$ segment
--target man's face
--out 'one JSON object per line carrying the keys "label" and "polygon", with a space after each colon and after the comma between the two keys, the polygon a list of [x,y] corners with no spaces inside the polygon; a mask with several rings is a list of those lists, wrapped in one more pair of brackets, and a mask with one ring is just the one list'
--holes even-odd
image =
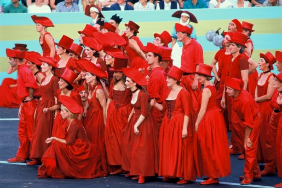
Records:
{"label": "man's face", "polygon": [[230,53],[233,54],[237,53],[240,49],[241,48],[237,47],[237,46],[235,43],[231,43],[229,47]]}
{"label": "man's face", "polygon": [[72,3],[72,0],[65,0],[65,3]]}
{"label": "man's face", "polygon": [[155,57],[153,53],[152,52],[148,52],[146,56],[148,64],[150,65],[154,63],[156,59],[154,59],[158,57]]}
{"label": "man's face", "polygon": [[226,34],[223,39],[222,44],[224,47],[229,47],[230,46],[230,42],[229,41],[231,40],[230,36]]}
{"label": "man's face", "polygon": [[12,0],[10,1],[14,4],[19,2],[19,0]]}
{"label": "man's face", "polygon": [[230,87],[226,87],[226,92],[230,97],[234,97],[235,95],[235,89],[234,89]]}
{"label": "man's face", "polygon": [[16,58],[10,58],[9,56],[9,60],[8,63],[9,63],[11,67],[16,67],[17,63],[15,59]]}
{"label": "man's face", "polygon": [[154,45],[159,46],[164,46],[164,42],[163,44],[160,37],[156,37],[153,42]]}
{"label": "man's face", "polygon": [[233,32],[237,31],[237,28],[234,22],[231,21],[228,26],[228,32],[230,32],[235,33]]}
{"label": "man's face", "polygon": [[278,71],[281,72],[282,70],[282,62],[277,61],[276,66]]}
{"label": "man's face", "polygon": [[177,32],[177,34],[176,35],[178,40],[180,41],[184,41],[184,39],[186,35],[186,34],[181,32]]}
{"label": "man's face", "polygon": [[118,28],[119,25],[115,22],[117,21],[111,19],[110,21],[109,19],[109,23],[115,27]]}
{"label": "man's face", "polygon": [[86,101],[88,97],[88,93],[84,90],[82,91],[79,92],[79,93],[81,97],[81,101],[84,102]]}
{"label": "man's face", "polygon": [[123,5],[125,2],[125,0],[117,0],[117,2],[119,5]]}

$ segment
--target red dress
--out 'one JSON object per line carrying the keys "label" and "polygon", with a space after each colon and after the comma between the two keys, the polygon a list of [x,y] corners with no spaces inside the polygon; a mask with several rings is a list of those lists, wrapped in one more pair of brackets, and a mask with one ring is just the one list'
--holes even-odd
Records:
{"label": "red dress", "polygon": [[[63,138],[65,138],[66,134],[66,130],[68,126],[69,125],[67,120],[62,118],[60,113],[61,111],[59,110],[55,118],[52,131],[52,137]],[[82,107],[81,97],[80,96],[77,92],[73,91],[71,91],[70,96],[70,98],[74,99],[78,104]],[[57,94],[57,96],[61,95],[61,89],[58,89]],[[58,99],[58,104],[60,104],[60,102]]]}
{"label": "red dress", "polygon": [[85,128],[87,136],[90,142],[98,146],[101,157],[101,162],[100,160],[102,167],[101,176],[106,176],[108,172],[107,167],[106,153],[105,142],[105,126],[103,116],[103,109],[99,101],[96,97],[96,93],[97,89],[102,89],[102,85],[97,85],[92,88],[88,89],[94,92],[91,99],[88,99],[89,106],[88,108],[86,117],[85,122]]}
{"label": "red dress", "polygon": [[[282,159],[281,161],[282,155],[282,123],[281,112],[280,111],[280,113],[280,117],[277,129],[276,144],[275,153],[276,151],[276,157],[277,169],[278,177],[282,177]],[[282,111],[282,105],[280,104],[279,106],[281,111]]]}
{"label": "red dress", "polygon": [[[259,105],[261,117],[260,131],[259,136],[257,152],[258,152],[257,158],[258,162],[265,162],[266,156],[266,140],[269,124],[271,116],[273,111],[270,105],[271,101],[272,100],[268,100],[258,103]],[[273,74],[270,74],[267,78],[264,84],[265,85],[261,85],[257,84],[257,97],[260,97],[267,94],[268,85],[269,83],[268,82],[270,78]],[[260,76],[261,77],[262,73]]]}
{"label": "red dress", "polygon": [[[153,118],[149,112],[148,114],[148,102],[149,98],[144,92],[140,90],[138,94],[137,101],[132,105],[134,109],[134,113],[132,116],[128,125],[131,129],[132,139],[132,147],[130,165],[130,174],[133,175],[146,176],[144,177],[151,176],[155,176],[156,173],[158,173],[158,164],[157,131],[154,122]],[[138,135],[134,134],[134,126],[138,119],[139,119],[140,115],[146,116],[144,120],[138,127],[139,131]]]}
{"label": "red dress", "polygon": [[[47,35],[51,35],[52,39],[53,38],[51,34],[49,32],[45,32],[47,33],[44,33],[42,41],[44,42],[42,44],[40,43],[42,50],[42,54],[44,54],[41,56],[50,56],[51,51],[45,39],[46,34]],[[60,58],[55,51],[55,57],[53,57],[57,60],[61,59]],[[40,38],[39,41],[40,42]],[[55,46],[55,43],[54,44]]]}
{"label": "red dress", "polygon": [[65,136],[66,144],[57,141],[53,141],[48,149],[44,154],[42,158],[42,165],[38,169],[38,178],[45,178],[49,177],[56,178],[77,178],[85,179],[99,177],[100,175],[100,167],[98,161],[100,161],[100,157],[98,147],[95,145],[90,143],[86,135],[85,130],[78,119],[74,119],[69,125]]}
{"label": "red dress", "polygon": [[[107,154],[108,164],[111,165],[117,165],[121,166],[122,164],[122,148],[124,144],[123,141],[123,137],[122,130],[127,126],[128,122],[128,118],[132,108],[130,104],[131,97],[132,93],[129,88],[123,91],[114,90],[113,87],[110,92],[110,94],[109,98],[113,100],[109,103],[109,104],[107,112],[107,120],[105,128],[105,142]],[[109,169],[110,171],[114,171],[114,169],[112,170]]]}
{"label": "red dress", "polygon": [[[138,53],[129,46],[126,46],[126,51],[129,57],[130,61],[130,67],[137,69],[141,68],[145,70],[146,74],[147,75],[148,75],[148,71],[147,70],[148,64],[146,60],[145,60],[137,54]],[[143,48],[143,44],[142,43],[138,37],[132,37],[131,39],[135,40],[140,48],[142,49]]]}
{"label": "red dress", "polygon": [[[179,92],[177,96],[176,100],[166,100],[167,111],[162,122],[159,138],[159,152],[160,156],[159,167],[159,176],[168,177],[177,177],[182,178],[186,180],[196,180],[196,171],[193,158],[193,139],[192,135],[193,129],[193,125],[190,118],[191,116],[190,110],[191,106],[190,96],[188,92],[183,88]],[[182,134],[184,118],[185,114],[189,117],[188,132],[188,137],[182,139]],[[189,150],[189,153],[184,151]],[[190,149],[192,145],[192,150]]]}
{"label": "red dress", "polygon": [[45,141],[47,138],[51,137],[52,133],[53,124],[55,115],[55,111],[47,111],[45,114],[43,111],[44,108],[48,108],[53,106],[55,105],[55,101],[54,97],[57,97],[58,83],[59,79],[55,76],[53,76],[48,84],[39,86],[39,90],[41,94],[42,97],[37,107],[35,117],[35,124],[33,133],[32,146],[31,153],[30,155],[32,159],[41,159],[44,153],[48,148],[50,144],[46,144]]}
{"label": "red dress", "polygon": [[18,86],[9,88],[11,87],[8,86],[17,84],[17,80],[15,79],[10,78],[6,78],[2,81],[2,85],[0,87],[1,98],[0,99],[0,107],[9,108],[19,108],[21,101],[17,95],[17,87]]}
{"label": "red dress", "polygon": [[[206,112],[201,121],[198,128],[198,139],[203,160],[203,164],[204,168],[202,169],[203,175],[212,178],[217,178],[224,177],[230,175],[231,171],[230,155],[229,154],[228,139],[226,127],[223,116],[219,109],[215,104],[216,90],[214,86],[208,86],[204,87],[211,91],[211,96],[208,103],[207,107]],[[199,107],[201,106],[202,92],[199,99]]]}

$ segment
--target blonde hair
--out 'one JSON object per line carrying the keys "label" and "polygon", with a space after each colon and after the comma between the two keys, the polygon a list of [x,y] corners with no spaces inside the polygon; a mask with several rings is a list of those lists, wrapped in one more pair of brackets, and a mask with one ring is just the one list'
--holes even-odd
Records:
{"label": "blonde hair", "polygon": [[69,112],[69,117],[73,119],[77,118],[77,116],[71,112],[62,104],[61,106],[61,110],[63,110],[67,112]]}

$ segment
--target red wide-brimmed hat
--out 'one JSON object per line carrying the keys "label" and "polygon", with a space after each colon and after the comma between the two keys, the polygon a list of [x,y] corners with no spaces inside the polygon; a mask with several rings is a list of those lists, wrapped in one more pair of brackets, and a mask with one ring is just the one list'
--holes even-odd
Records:
{"label": "red wide-brimmed hat", "polygon": [[90,18],[90,12],[93,11],[97,13],[98,13],[99,16],[97,17],[104,18],[103,13],[102,15],[101,10],[98,6],[94,5],[87,5],[85,9],[85,15],[89,16]]}
{"label": "red wide-brimmed hat", "polygon": [[83,66],[82,65],[86,62],[90,62],[90,63],[92,62],[86,59],[79,59],[75,62],[76,64],[79,68],[80,69],[83,71],[88,71],[86,70],[85,70]]}
{"label": "red wide-brimmed hat", "polygon": [[160,48],[152,43],[148,42],[147,44],[148,45],[144,47],[143,50],[147,52],[147,53],[150,52],[151,52],[160,56],[162,55]]}
{"label": "red wide-brimmed hat", "polygon": [[124,38],[118,34],[114,32],[110,32],[103,34],[105,35],[112,39],[114,43],[118,46],[123,46],[127,45],[127,43],[125,39],[126,38]]}
{"label": "red wide-brimmed hat", "polygon": [[233,43],[239,44],[240,45],[246,48],[246,44],[248,37],[244,34],[240,32],[236,31],[237,32],[234,32],[232,37],[231,38],[230,42]]}
{"label": "red wide-brimmed hat", "polygon": [[140,27],[139,25],[134,22],[130,20],[127,24],[124,25],[132,29],[136,32],[139,33],[139,31],[138,31]]}
{"label": "red wide-brimmed hat", "polygon": [[115,27],[111,24],[107,22],[105,22],[103,26],[101,27],[105,29],[106,29],[111,32],[115,32],[116,31],[116,27]]}
{"label": "red wide-brimmed hat", "polygon": [[64,95],[59,95],[59,97],[58,97],[60,102],[73,114],[79,114],[83,113],[83,109],[75,100],[68,96]]}
{"label": "red wide-brimmed hat", "polygon": [[113,57],[114,57],[118,56],[123,55],[123,51],[117,48],[108,47],[104,47],[104,52],[109,55]]}
{"label": "red wide-brimmed hat", "polygon": [[84,29],[82,31],[78,31],[79,34],[85,34],[83,35],[91,37],[93,32],[97,32],[98,30],[94,27],[89,24],[86,24]]}
{"label": "red wide-brimmed hat", "polygon": [[44,56],[37,59],[40,61],[46,63],[50,65],[55,68],[57,68],[57,60],[56,59],[49,56]]}
{"label": "red wide-brimmed hat", "polygon": [[83,49],[80,45],[73,43],[70,48],[69,50],[70,52],[76,54],[80,59],[81,53]]}
{"label": "red wide-brimmed hat", "polygon": [[162,61],[173,61],[173,59],[171,59],[172,48],[166,47],[158,47],[161,49],[161,53]]}
{"label": "red wide-brimmed hat", "polygon": [[190,36],[192,34],[193,28],[193,27],[184,26],[178,23],[176,23],[175,26],[176,31],[179,32],[188,33]]}
{"label": "red wide-brimmed hat", "polygon": [[238,32],[242,32],[243,30],[242,25],[239,20],[235,19],[233,19],[232,22],[236,25],[237,29]]}
{"label": "red wide-brimmed hat", "polygon": [[234,89],[240,91],[243,89],[243,81],[239,79],[231,77],[227,77],[227,80],[226,78],[225,84],[226,86]]}
{"label": "red wide-brimmed hat", "polygon": [[200,63],[199,66],[198,71],[194,72],[197,74],[203,75],[211,77],[213,77],[211,74],[212,70],[212,66],[207,65],[203,63]]}
{"label": "red wide-brimmed hat", "polygon": [[91,37],[83,37],[82,40],[83,38],[83,43],[84,45],[93,49],[96,51],[101,51],[103,48],[103,46],[95,39]]}
{"label": "red wide-brimmed hat", "polygon": [[106,78],[108,77],[107,73],[100,68],[96,66],[96,65],[91,62],[87,60],[88,61],[80,61],[79,63],[82,67],[84,71],[91,73],[100,78]]}
{"label": "red wide-brimmed hat", "polygon": [[184,72],[179,68],[175,66],[172,66],[170,70],[167,75],[168,76],[178,81],[180,81],[182,77]]}
{"label": "red wide-brimmed hat", "polygon": [[122,70],[125,76],[128,77],[138,85],[143,86],[147,85],[147,81],[145,77],[146,76],[141,73],[141,72],[134,68],[123,68]]}
{"label": "red wide-brimmed hat", "polygon": [[60,77],[70,84],[73,85],[74,80],[77,78],[77,74],[72,70],[66,67],[63,73]]}
{"label": "red wide-brimmed hat", "polygon": [[14,50],[10,49],[9,50],[7,47],[6,52],[7,57],[14,58],[24,59],[25,57],[25,51]]}
{"label": "red wide-brimmed hat", "polygon": [[281,72],[278,74],[273,76],[277,78],[276,79],[280,82],[282,82],[282,72]]}
{"label": "red wide-brimmed hat", "polygon": [[154,36],[155,38],[158,37],[161,39],[162,43],[164,43],[165,46],[168,46],[169,43],[172,42],[172,37],[171,36],[167,31],[163,31],[161,34],[155,33]]}
{"label": "red wide-brimmed hat", "polygon": [[256,31],[251,28],[253,28],[253,24],[245,21],[243,21],[242,24],[242,28],[245,29],[249,30],[249,31],[253,32]]}
{"label": "red wide-brimmed hat", "polygon": [[78,87],[76,91],[78,93],[82,91],[86,91],[85,87],[83,85],[79,87]]}
{"label": "red wide-brimmed hat", "polygon": [[28,51],[27,46],[26,44],[20,44],[16,43],[15,45],[16,46],[11,49],[15,50],[19,50]]}
{"label": "red wide-brimmed hat", "polygon": [[54,27],[54,26],[51,20],[47,17],[41,17],[34,15],[30,17],[32,18],[32,19],[35,23],[40,24],[46,27]]}
{"label": "red wide-brimmed hat", "polygon": [[113,71],[116,72],[120,72],[124,71],[122,69],[127,67],[128,61],[128,57],[123,55],[117,55],[116,57],[115,55],[114,62]]}
{"label": "red wide-brimmed hat", "polygon": [[111,47],[115,45],[114,41],[109,37],[106,35],[100,32],[96,32],[92,33],[92,35],[94,38],[95,39],[104,47],[107,46],[107,47]]}
{"label": "red wide-brimmed hat", "polygon": [[277,60],[277,61],[282,62],[282,52],[278,51],[275,52],[275,56]]}
{"label": "red wide-brimmed hat", "polygon": [[74,40],[69,37],[65,35],[63,35],[58,43],[55,43],[56,45],[64,48],[68,50],[69,50]]}
{"label": "red wide-brimmed hat", "polygon": [[194,16],[195,15],[188,11],[184,11],[178,10],[180,11],[176,11],[176,12],[172,14],[172,17],[181,18],[181,14],[183,13],[189,16],[191,22],[198,23],[197,18]]}
{"label": "red wide-brimmed hat", "polygon": [[37,59],[41,57],[42,57],[38,52],[32,51],[28,51],[30,52],[25,52],[25,59],[39,66],[43,65],[42,64],[42,62]]}
{"label": "red wide-brimmed hat", "polygon": [[273,65],[276,61],[276,59],[272,54],[272,52],[271,54],[269,51],[267,52],[265,54],[261,53],[259,54],[260,56],[260,58],[265,58],[263,59],[267,62],[265,63],[269,63],[270,69],[273,70]]}

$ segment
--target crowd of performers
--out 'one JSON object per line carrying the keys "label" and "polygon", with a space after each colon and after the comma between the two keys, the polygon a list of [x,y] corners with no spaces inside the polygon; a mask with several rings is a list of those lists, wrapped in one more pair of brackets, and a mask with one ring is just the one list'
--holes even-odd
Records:
{"label": "crowd of performers", "polygon": [[[269,52],[261,53],[259,63],[255,62],[251,57],[254,47],[250,37],[253,31],[253,24],[235,19],[230,21],[227,32],[223,33],[222,47],[215,55],[210,67],[204,63],[202,46],[196,41],[194,28],[188,23],[197,18],[189,11],[176,11],[181,22],[174,25],[172,37],[167,31],[154,34],[154,41],[144,46],[137,36],[140,26],[132,21],[127,22],[125,32],[117,28],[122,19],[115,15],[99,30],[87,24],[82,31],[78,31],[80,45],[73,43],[73,39],[63,35],[59,42],[55,43],[51,34],[46,29],[53,26],[52,21],[46,17],[31,16],[40,35],[39,40],[43,53],[28,51],[25,44],[15,44],[14,49],[6,49],[6,53],[9,58],[8,74],[17,70],[18,74],[17,80],[5,79],[1,87],[1,97],[7,97],[6,101],[12,108],[20,103],[18,136],[20,145],[14,158],[8,159],[8,162],[25,162],[29,165],[41,165],[38,170],[38,178],[88,178],[103,177],[109,174],[123,174],[144,184],[146,177],[162,176],[164,182],[179,179],[178,184],[184,184],[195,181],[196,177],[204,177],[203,185],[218,184],[220,178],[231,174],[230,154],[240,154],[238,158],[245,160],[244,175],[240,177],[241,184],[251,184],[254,179],[259,179],[263,176],[275,174],[282,175],[281,152],[282,127],[280,120],[282,100],[282,72],[276,75],[271,72],[275,62],[278,70],[282,70],[282,52],[277,51],[275,56]],[[167,47],[172,42],[180,49],[179,68],[171,57],[174,49]],[[233,131],[229,147],[227,129]],[[265,163],[264,170],[260,172],[258,163]],[[210,82],[214,74],[215,82]],[[258,65],[261,73],[256,72]]]}

